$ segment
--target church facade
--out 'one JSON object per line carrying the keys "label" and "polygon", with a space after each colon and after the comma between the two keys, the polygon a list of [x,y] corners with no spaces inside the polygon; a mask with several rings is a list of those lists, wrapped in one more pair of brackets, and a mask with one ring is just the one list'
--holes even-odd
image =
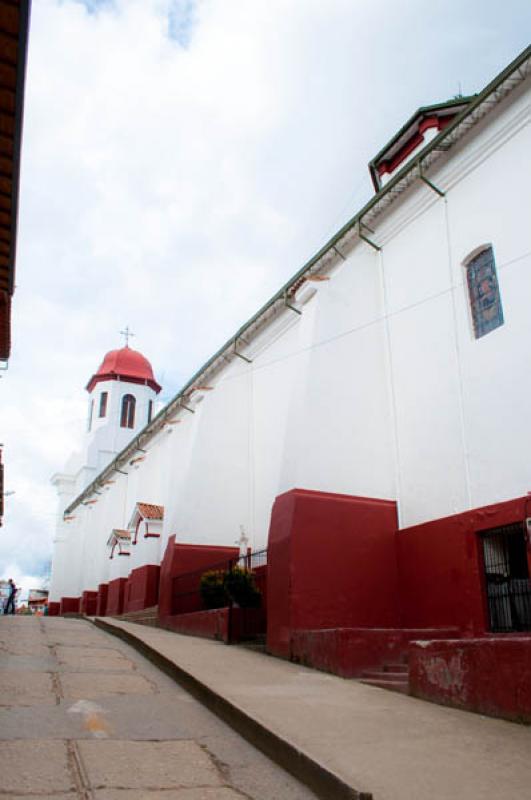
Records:
{"label": "church facade", "polygon": [[[96,422],[87,442],[88,466],[77,479],[68,470],[56,479],[61,505],[54,555],[50,600],[59,603],[63,597],[77,598],[136,566],[161,563],[169,538],[196,545],[232,546],[243,537],[254,550],[267,547],[275,499],[297,489],[333,497],[370,498],[395,504],[398,541],[410,530],[424,530],[427,542],[433,524],[525,498],[531,489],[528,345],[531,335],[531,201],[527,183],[530,147],[531,49],[526,50],[479,94],[419,109],[370,164],[376,195],[194,375],[178,395],[152,419],[147,410],[159,387],[148,364],[137,374],[108,376],[103,366],[88,385]],[[132,428],[124,428],[124,398],[134,386],[143,391],[135,403],[143,410]],[[523,526],[519,554],[521,571],[530,545]],[[157,534],[139,544],[138,531],[147,527]],[[97,413],[106,402],[112,425]],[[119,437],[124,430],[131,437],[127,444]],[[121,546],[131,554],[117,559]],[[122,359],[123,350],[105,360]],[[323,547],[329,535],[323,522]]]}

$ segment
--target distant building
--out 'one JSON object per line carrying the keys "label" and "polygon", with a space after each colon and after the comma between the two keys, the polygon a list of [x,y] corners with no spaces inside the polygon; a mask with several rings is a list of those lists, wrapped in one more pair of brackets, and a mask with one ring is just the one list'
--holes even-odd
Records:
{"label": "distant building", "polygon": [[47,607],[48,603],[48,590],[44,589],[30,589],[28,596],[28,608],[35,614],[43,613]]}

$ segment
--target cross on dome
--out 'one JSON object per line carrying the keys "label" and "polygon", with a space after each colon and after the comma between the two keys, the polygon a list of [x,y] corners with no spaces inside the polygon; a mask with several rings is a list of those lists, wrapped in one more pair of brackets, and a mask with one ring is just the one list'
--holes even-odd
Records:
{"label": "cross on dome", "polygon": [[125,337],[125,347],[129,347],[129,338],[133,337],[136,335],[134,333],[130,331],[129,327],[130,326],[126,325],[125,330],[118,332]]}

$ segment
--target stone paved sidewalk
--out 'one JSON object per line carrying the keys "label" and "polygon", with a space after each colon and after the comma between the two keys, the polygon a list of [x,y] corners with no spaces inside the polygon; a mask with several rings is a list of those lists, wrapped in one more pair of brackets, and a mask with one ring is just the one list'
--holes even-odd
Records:
{"label": "stone paved sidewalk", "polygon": [[23,617],[0,617],[0,800],[35,798],[42,800],[150,800],[157,797],[172,800],[315,800],[315,795],[276,766],[128,646],[83,620]]}

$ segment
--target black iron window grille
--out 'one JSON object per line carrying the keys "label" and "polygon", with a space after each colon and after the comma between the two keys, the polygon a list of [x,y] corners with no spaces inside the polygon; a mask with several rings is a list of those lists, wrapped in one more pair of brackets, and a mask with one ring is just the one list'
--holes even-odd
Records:
{"label": "black iron window grille", "polygon": [[483,548],[490,628],[491,632],[514,632],[531,630],[531,581],[529,576],[525,524],[520,522],[481,533]]}

